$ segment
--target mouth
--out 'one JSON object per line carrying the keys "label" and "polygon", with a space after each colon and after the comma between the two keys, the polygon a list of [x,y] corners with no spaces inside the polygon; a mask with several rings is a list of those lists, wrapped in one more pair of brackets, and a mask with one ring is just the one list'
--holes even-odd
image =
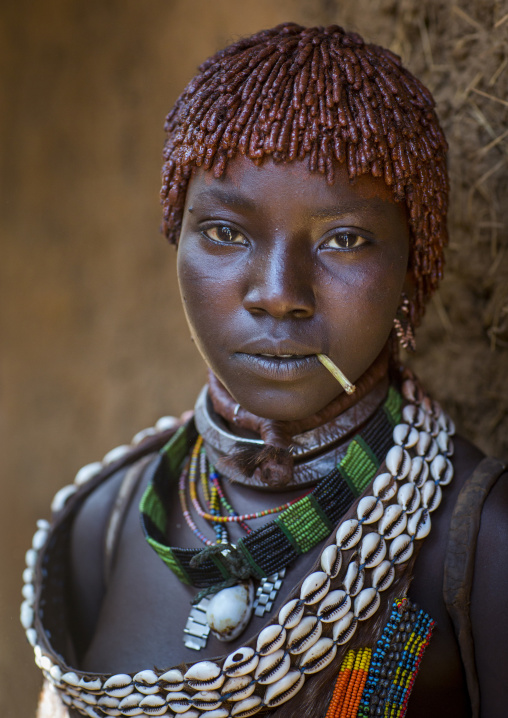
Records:
{"label": "mouth", "polygon": [[233,356],[247,368],[257,374],[270,379],[275,379],[279,381],[294,381],[307,376],[320,368],[320,364],[317,358],[316,354],[274,353],[261,352],[257,353],[236,352]]}

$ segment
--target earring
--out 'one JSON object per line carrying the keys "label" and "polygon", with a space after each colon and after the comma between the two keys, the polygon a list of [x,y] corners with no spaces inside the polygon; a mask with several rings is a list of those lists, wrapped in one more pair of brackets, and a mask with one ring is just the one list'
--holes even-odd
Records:
{"label": "earring", "polygon": [[394,319],[394,325],[397,337],[401,346],[408,351],[414,352],[416,348],[414,333],[414,328],[411,321],[410,312],[410,302],[407,295],[404,291],[401,296],[401,302],[397,310],[396,316]]}

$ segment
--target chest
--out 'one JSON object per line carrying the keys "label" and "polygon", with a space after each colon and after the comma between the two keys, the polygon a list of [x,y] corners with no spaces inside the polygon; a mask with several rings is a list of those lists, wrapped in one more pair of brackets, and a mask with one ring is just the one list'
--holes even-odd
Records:
{"label": "chest", "polygon": [[[206,647],[198,653],[186,648],[183,643],[183,632],[196,590],[181,583],[147,544],[140,528],[137,501],[134,501],[125,522],[116,563],[103,604],[96,633],[85,658],[85,668],[107,672],[133,672],[155,665],[162,668],[228,654],[243,645],[252,636],[260,631],[268,619],[254,617],[245,633],[232,643],[222,643],[211,637]],[[430,540],[423,547],[417,562],[414,581],[410,589],[410,597],[421,605],[436,621],[434,635],[426,652],[410,703],[409,716],[468,716],[468,710],[459,654],[449,619],[441,597],[443,563],[442,558],[446,544],[446,519],[435,528]],[[318,545],[289,568],[269,618],[274,617],[292,589],[309,572],[321,549]],[[191,541],[178,510],[175,496],[173,518],[175,531],[185,540]]]}

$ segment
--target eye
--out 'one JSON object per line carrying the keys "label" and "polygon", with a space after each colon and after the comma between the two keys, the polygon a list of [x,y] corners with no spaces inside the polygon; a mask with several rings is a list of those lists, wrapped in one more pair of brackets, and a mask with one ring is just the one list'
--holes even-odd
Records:
{"label": "eye", "polygon": [[240,232],[226,225],[215,225],[202,230],[202,232],[207,238],[219,243],[226,244],[245,244],[246,242],[245,236]]}
{"label": "eye", "polygon": [[354,249],[366,243],[368,240],[356,233],[348,231],[341,231],[329,236],[322,246],[342,250]]}

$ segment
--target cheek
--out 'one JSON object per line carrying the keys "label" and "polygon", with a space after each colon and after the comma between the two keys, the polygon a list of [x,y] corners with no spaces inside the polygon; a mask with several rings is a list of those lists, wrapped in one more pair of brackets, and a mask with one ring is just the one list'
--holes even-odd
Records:
{"label": "cheek", "polygon": [[177,272],[180,292],[185,312],[195,340],[203,353],[205,346],[218,341],[228,325],[228,317],[235,302],[235,295],[236,289],[229,277],[226,281],[223,273],[209,257],[203,256],[193,244],[188,242],[178,249]]}
{"label": "cheek", "polygon": [[368,344],[371,339],[374,343],[385,342],[393,324],[405,277],[405,255],[396,257],[386,256],[379,260],[370,262],[362,266],[357,266],[341,273],[327,283],[326,296],[329,317],[337,332],[346,333],[350,342]]}

